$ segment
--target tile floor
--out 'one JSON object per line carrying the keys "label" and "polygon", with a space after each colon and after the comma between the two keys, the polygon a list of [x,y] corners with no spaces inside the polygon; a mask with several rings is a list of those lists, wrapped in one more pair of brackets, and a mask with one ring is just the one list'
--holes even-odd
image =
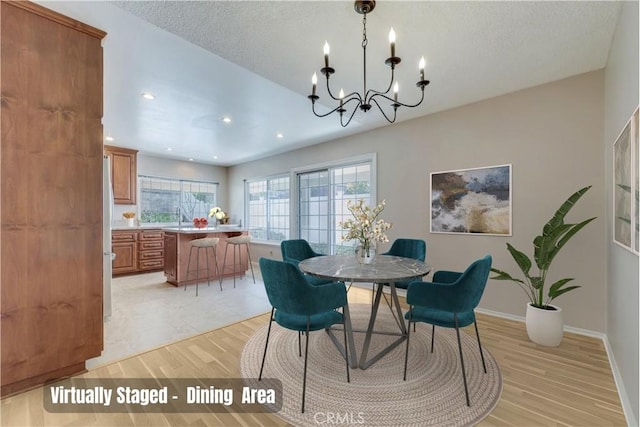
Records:
{"label": "tile floor", "polygon": [[93,368],[216,328],[267,312],[271,309],[258,268],[254,266],[256,281],[254,285],[249,269],[248,275],[236,279],[236,288],[233,287],[233,277],[223,280],[223,291],[220,291],[219,282],[213,280],[210,287],[206,282],[199,284],[199,296],[195,297],[195,285],[177,288],[165,282],[164,272],[157,272],[114,278],[112,284],[112,316],[104,322],[104,349],[101,356],[87,361],[87,368]]}

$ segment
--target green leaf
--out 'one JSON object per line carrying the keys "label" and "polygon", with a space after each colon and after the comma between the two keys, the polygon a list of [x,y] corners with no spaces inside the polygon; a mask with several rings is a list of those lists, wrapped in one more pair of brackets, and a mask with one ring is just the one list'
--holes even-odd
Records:
{"label": "green leaf", "polygon": [[557,281],[550,286],[549,290],[548,295],[553,298],[556,291],[557,291],[561,288],[567,283],[575,279],[571,278],[566,278]]}
{"label": "green leaf", "polygon": [[554,215],[543,228],[543,235],[546,235],[550,233],[552,229],[563,223],[564,218],[566,215],[576,203],[592,186],[587,186],[577,191],[570,196],[560,207],[555,213]]}
{"label": "green leaf", "polygon": [[542,277],[531,277],[531,286],[535,289],[540,289],[544,284]]}
{"label": "green leaf", "polygon": [[565,293],[575,289],[580,288],[580,286],[569,286],[571,287],[564,288],[555,292],[553,296],[549,295],[551,300],[556,298]]}
{"label": "green leaf", "polygon": [[508,280],[521,283],[525,283],[523,280],[516,278],[513,277],[509,274],[501,270],[495,269],[496,268],[491,268],[492,272],[497,274],[497,276],[493,277],[491,277],[491,279],[498,280]]}
{"label": "green leaf", "polygon": [[532,265],[531,261],[527,255],[519,251],[509,243],[507,243],[507,249],[511,254],[513,258],[520,268],[526,277],[529,277],[529,271]]}
{"label": "green leaf", "polygon": [[553,259],[562,248],[570,239],[572,237],[585,226],[597,217],[594,217],[581,222],[577,224],[572,225],[571,229],[560,239],[555,247],[551,250],[549,254],[548,259],[549,265]]}

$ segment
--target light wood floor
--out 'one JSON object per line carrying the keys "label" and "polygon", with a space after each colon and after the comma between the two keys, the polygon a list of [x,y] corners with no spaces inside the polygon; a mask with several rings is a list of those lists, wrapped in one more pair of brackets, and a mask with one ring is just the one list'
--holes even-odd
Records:
{"label": "light wood floor", "polygon": [[[502,371],[504,386],[499,406],[479,425],[487,426],[622,426],[626,423],[603,344],[600,340],[568,333],[559,348],[540,347],[529,342],[523,323],[478,314],[478,322],[483,345],[496,359]],[[83,376],[90,378],[135,378],[158,377],[183,378],[239,378],[239,358],[245,343],[255,330],[269,321],[265,314],[108,365],[91,370]],[[18,395],[3,399],[0,405],[2,426],[55,426],[62,425],[85,426],[278,426],[288,425],[274,415],[265,414],[51,414],[43,409],[42,387]],[[349,293],[350,302],[370,302],[370,291],[352,287]],[[471,326],[466,332],[474,333]]]}

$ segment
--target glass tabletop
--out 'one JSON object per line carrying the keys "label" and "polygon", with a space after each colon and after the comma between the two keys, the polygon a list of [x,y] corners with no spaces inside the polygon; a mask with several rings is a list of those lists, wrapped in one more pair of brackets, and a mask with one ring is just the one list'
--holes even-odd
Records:
{"label": "glass tabletop", "polygon": [[373,282],[384,283],[400,281],[416,277],[421,277],[429,273],[431,269],[428,265],[421,261],[408,258],[385,255],[377,255],[371,264],[360,264],[354,255],[335,255],[333,256],[322,256],[310,258],[300,262],[298,267],[304,272],[318,277],[353,282]]}

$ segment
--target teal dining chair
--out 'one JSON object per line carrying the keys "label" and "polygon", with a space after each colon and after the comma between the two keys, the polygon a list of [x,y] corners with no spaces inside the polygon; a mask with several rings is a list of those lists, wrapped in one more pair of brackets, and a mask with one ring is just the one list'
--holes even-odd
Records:
{"label": "teal dining chair", "polygon": [[[381,255],[388,255],[409,258],[424,262],[426,257],[426,244],[424,240],[403,238],[398,238],[393,243],[390,249]],[[405,280],[407,281],[395,282],[396,288],[406,289],[411,281],[412,280]]]}
{"label": "teal dining chair", "polygon": [[[439,271],[434,274],[433,282],[413,281],[408,287],[406,299],[410,307],[405,316],[409,324],[419,322],[432,324],[431,350],[433,354],[435,331],[435,326],[450,328],[455,328],[456,332],[467,406],[471,406],[470,403],[459,328],[474,324],[479,349],[484,371],[487,372],[474,310],[479,303],[485,288],[491,268],[492,257],[488,255],[471,264],[464,272]],[[408,327],[404,367],[404,379],[406,382],[408,354],[411,329]]]}
{"label": "teal dining chair", "polygon": [[[261,258],[259,263],[267,295],[272,307],[260,372],[258,380],[261,380],[264,368],[271,329],[274,321],[282,327],[298,332],[298,350],[301,357],[300,340],[300,333],[304,331],[306,340],[305,347],[302,394],[302,414],[305,410],[305,405],[309,333],[331,327],[333,324],[345,324],[345,309],[348,313],[346,291],[344,283],[335,282],[321,286],[314,286],[308,283],[298,268],[290,263]],[[345,361],[348,383],[350,381],[346,327],[343,327],[344,337]],[[344,309],[342,313],[336,310],[340,308]]]}
{"label": "teal dining chair", "polygon": [[[293,264],[297,266],[302,261],[306,259],[324,255],[314,251],[306,240],[302,239],[293,239],[291,240],[285,240],[281,242],[281,252],[283,261]],[[317,286],[334,282],[331,280],[312,276],[302,273],[309,284]]]}

